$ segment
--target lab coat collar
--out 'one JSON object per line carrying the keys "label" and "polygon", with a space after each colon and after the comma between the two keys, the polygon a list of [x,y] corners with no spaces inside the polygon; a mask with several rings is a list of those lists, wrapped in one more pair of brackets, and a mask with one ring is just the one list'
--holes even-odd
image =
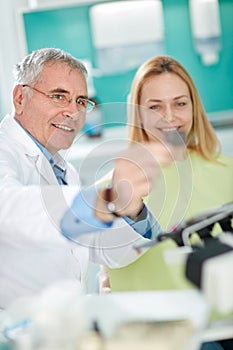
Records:
{"label": "lab coat collar", "polygon": [[44,179],[48,184],[58,184],[56,177],[51,166],[49,162],[42,152],[32,139],[27,133],[18,123],[12,115],[6,115],[0,124],[0,129],[4,131],[12,140],[13,143],[15,139],[22,147],[23,151],[30,161],[34,162],[38,172]]}
{"label": "lab coat collar", "polygon": [[35,164],[36,167],[41,176],[48,182],[48,184],[54,185],[58,185],[58,182],[51,165],[48,160],[44,155],[43,153],[40,153],[36,159]]}
{"label": "lab coat collar", "polygon": [[[31,138],[25,131],[18,123],[13,116],[8,114],[4,117],[0,123],[0,132],[3,131],[6,135],[12,139],[12,143],[16,142],[20,144],[24,153],[30,161],[34,162],[36,168],[38,172],[45,180],[49,184],[58,184],[57,179],[49,162],[46,158],[43,153]],[[78,175],[74,169],[71,169],[69,165],[67,168],[66,177],[68,184],[80,185]],[[61,168],[65,169],[67,164],[64,160],[63,153],[66,155],[67,150],[62,151],[56,154],[55,160]]]}
{"label": "lab coat collar", "polygon": [[4,132],[6,134],[11,138],[13,139],[12,141],[16,140],[18,144],[19,143],[20,143],[25,153],[26,154],[30,156],[38,156],[40,152],[39,149],[35,143],[30,137],[27,133],[19,124],[14,118],[13,116],[9,114],[5,116],[1,122],[0,127]]}

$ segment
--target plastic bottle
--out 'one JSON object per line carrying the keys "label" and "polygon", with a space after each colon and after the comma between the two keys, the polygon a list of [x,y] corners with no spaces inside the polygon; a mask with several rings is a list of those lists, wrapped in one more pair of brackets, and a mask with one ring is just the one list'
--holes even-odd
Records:
{"label": "plastic bottle", "polygon": [[194,45],[197,53],[201,56],[202,61],[204,65],[212,65],[217,63],[219,59],[219,52],[221,48],[221,29],[220,22],[219,7],[218,0],[189,0],[190,11],[190,15],[193,37]]}

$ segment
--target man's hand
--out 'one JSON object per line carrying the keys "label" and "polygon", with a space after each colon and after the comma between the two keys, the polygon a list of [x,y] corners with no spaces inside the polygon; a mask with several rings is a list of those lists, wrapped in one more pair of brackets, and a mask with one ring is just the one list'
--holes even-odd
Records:
{"label": "man's hand", "polygon": [[[149,194],[157,177],[161,175],[161,167],[170,165],[175,160],[182,160],[185,156],[185,144],[177,146],[171,145],[170,143],[160,142],[154,143],[148,142],[146,143],[134,143],[127,149],[116,157],[114,162],[115,164],[112,180],[111,197],[111,201],[114,205],[115,209],[114,212],[120,216],[127,216],[134,220],[135,220],[142,210],[143,204],[142,199]],[[97,204],[95,213],[98,218],[104,221],[110,221],[114,219],[114,215],[107,209],[106,189],[101,189],[96,204]]]}
{"label": "man's hand", "polygon": [[123,153],[118,156],[115,161],[115,168],[112,181],[113,191],[113,197],[116,208],[116,212],[120,215],[125,215],[135,219],[142,209],[142,198],[148,195],[152,188],[153,182],[161,173],[161,165],[169,165],[173,160],[173,158],[168,150],[161,143],[155,144],[146,143],[148,144],[135,144],[131,146]]}

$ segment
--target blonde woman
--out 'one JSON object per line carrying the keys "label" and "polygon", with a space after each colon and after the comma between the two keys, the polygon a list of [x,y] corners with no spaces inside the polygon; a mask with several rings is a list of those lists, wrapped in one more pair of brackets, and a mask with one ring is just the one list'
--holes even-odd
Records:
{"label": "blonde woman", "polygon": [[129,140],[140,142],[147,140],[157,141],[166,131],[174,130],[185,132],[188,155],[184,162],[174,162],[172,166],[163,170],[163,176],[160,183],[156,182],[153,191],[148,199],[149,206],[164,229],[172,226],[185,219],[198,214],[204,210],[218,206],[233,200],[233,158],[222,154],[220,145],[214,130],[209,122],[196,87],[186,69],[179,62],[169,57],[159,56],[151,59],[140,67],[133,81],[130,96],[130,105],[128,119]]}
{"label": "blonde woman", "polygon": [[[131,142],[141,142],[148,141],[161,142],[171,131],[179,136],[179,132],[185,133],[187,156],[185,160],[173,162],[171,166],[161,169],[160,180],[156,179],[153,189],[147,199],[147,203],[149,208],[164,229],[168,229],[186,219],[199,214],[203,211],[233,201],[233,158],[221,153],[221,147],[214,130],[209,122],[198,92],[192,79],[184,67],[172,57],[158,56],[152,58],[143,64],[138,70],[133,81],[130,94],[128,114],[128,135]],[[178,272],[174,266],[169,272],[164,260],[163,255],[164,251],[174,245],[165,241],[156,246],[131,265],[124,268],[109,270],[107,275],[104,269],[101,275],[102,286],[108,290],[117,291],[156,289],[176,289],[188,287],[182,279],[183,271]],[[224,344],[204,344],[202,349],[221,349]],[[108,274],[111,279],[109,284]]]}

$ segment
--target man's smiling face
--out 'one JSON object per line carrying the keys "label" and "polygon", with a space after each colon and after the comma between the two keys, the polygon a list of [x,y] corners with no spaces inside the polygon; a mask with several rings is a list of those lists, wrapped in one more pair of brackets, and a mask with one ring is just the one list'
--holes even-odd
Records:
{"label": "man's smiling face", "polygon": [[[87,97],[87,89],[86,80],[82,73],[77,69],[73,69],[62,63],[57,62],[47,64],[44,68],[37,82],[28,86],[17,85],[14,90],[14,101],[16,113],[16,117],[25,129],[52,154],[62,149],[66,149],[70,147],[74,139],[83,126],[85,121],[85,109],[79,107],[76,102],[77,97]],[[67,97],[68,100],[73,99],[64,107],[55,104],[51,96],[59,97],[60,94]]]}

